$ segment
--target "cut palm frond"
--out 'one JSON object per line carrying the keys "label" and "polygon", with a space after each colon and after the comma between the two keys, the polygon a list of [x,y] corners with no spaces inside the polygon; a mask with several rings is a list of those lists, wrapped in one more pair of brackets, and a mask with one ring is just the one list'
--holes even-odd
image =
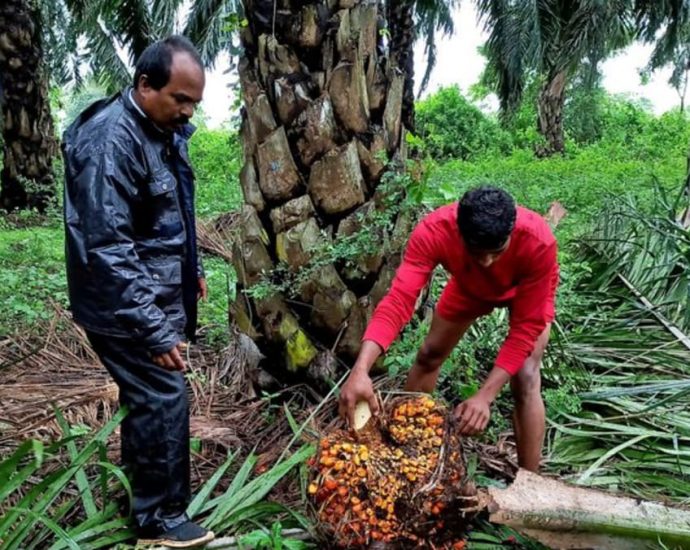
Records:
{"label": "cut palm frond", "polygon": [[676,219],[682,205],[680,199],[672,201],[660,190],[651,204],[641,205],[628,198],[615,199],[603,212],[594,233],[582,246],[583,255],[592,267],[591,278],[582,284],[583,306],[570,327],[566,327],[567,337],[560,339],[560,360],[579,366],[589,374],[590,386],[580,393],[581,411],[575,414],[564,411],[552,418],[548,452],[550,469],[572,473],[572,479],[579,483],[624,490],[646,498],[654,498],[661,494],[678,501],[687,501],[690,487],[690,411],[687,406],[690,395],[690,254],[690,234]]}

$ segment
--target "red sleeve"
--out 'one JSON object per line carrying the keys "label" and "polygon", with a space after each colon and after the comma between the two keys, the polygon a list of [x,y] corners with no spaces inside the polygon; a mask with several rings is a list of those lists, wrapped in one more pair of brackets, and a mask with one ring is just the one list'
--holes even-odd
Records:
{"label": "red sleeve", "polygon": [[385,352],[398,335],[403,326],[409,322],[414,312],[416,302],[421,290],[427,283],[433,270],[438,262],[436,258],[434,233],[423,220],[412,232],[405,251],[402,262],[397,271],[389,291],[378,305],[368,325],[362,340],[368,340],[375,341]]}
{"label": "red sleeve", "polygon": [[551,282],[555,269],[557,271],[557,246],[555,241],[530,258],[534,269],[518,284],[516,295],[511,304],[510,329],[507,337],[498,354],[495,365],[505,370],[512,376],[518,372],[534,349],[536,341],[548,323],[546,304],[554,291],[554,286]]}

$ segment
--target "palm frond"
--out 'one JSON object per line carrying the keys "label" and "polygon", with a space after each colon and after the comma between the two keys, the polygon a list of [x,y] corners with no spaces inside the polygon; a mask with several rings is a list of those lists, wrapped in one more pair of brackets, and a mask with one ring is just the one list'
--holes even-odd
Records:
{"label": "palm frond", "polygon": [[81,23],[94,18],[95,13],[93,1],[89,0],[64,0],[65,5],[70,14],[76,21]]}
{"label": "palm frond", "polygon": [[634,11],[639,35],[643,40],[650,41],[654,41],[659,30],[665,27],[664,36],[672,42],[675,37],[679,36],[680,29],[690,21],[690,7],[686,1],[682,0],[635,0],[634,5]]}
{"label": "palm frond", "polygon": [[91,65],[95,78],[107,93],[112,93],[131,83],[131,72],[120,57],[116,48],[117,39],[98,23],[90,27],[87,37],[87,44],[91,60]]}
{"label": "palm frond", "polygon": [[153,0],[151,7],[151,19],[154,29],[154,35],[158,38],[162,38],[170,35],[176,33],[179,14],[179,9],[185,0]]}
{"label": "palm frond", "polygon": [[238,11],[240,6],[235,0],[195,0],[183,32],[195,45],[199,51],[203,62],[207,66],[212,65],[218,55],[229,42],[230,36],[225,20],[229,14]]}
{"label": "palm frond", "polygon": [[646,498],[657,498],[660,493],[680,502],[687,501],[690,469],[690,415],[686,406],[690,393],[690,321],[686,312],[690,302],[689,260],[690,236],[676,219],[681,197],[672,201],[660,190],[651,204],[640,204],[629,198],[617,198],[602,213],[599,225],[583,246],[582,252],[592,268],[592,276],[580,286],[582,308],[560,343],[561,361],[581,366],[589,375],[589,385],[579,396],[581,408],[580,412],[562,411],[551,417],[549,464],[555,470],[571,472],[573,481],[585,484],[623,489]]}
{"label": "palm frond", "polygon": [[690,34],[690,4],[682,0],[635,0],[634,9],[638,37],[649,43],[654,43],[654,49],[649,62],[649,69],[653,70],[666,64],[672,60],[678,48],[682,48],[688,41]]}
{"label": "palm frond", "polygon": [[585,56],[601,60],[614,51],[627,45],[633,40],[635,31],[634,18],[627,8],[627,0],[617,0],[609,2],[589,1],[580,1],[564,27],[560,51],[557,56],[559,68],[572,70]]}
{"label": "palm frond", "polygon": [[445,35],[450,35],[454,33],[455,29],[453,19],[453,12],[459,4],[458,0],[417,0],[414,4],[414,12],[417,23],[422,25],[426,22],[427,26]]}
{"label": "palm frond", "polygon": [[127,46],[131,64],[139,57],[146,47],[160,37],[156,36],[147,0],[118,0],[116,1],[107,1],[103,3],[100,15],[106,28],[117,37],[121,43]]}
{"label": "palm frond", "polygon": [[426,40],[424,52],[426,57],[426,65],[423,77],[418,90],[418,99],[423,93],[427,87],[433,70],[436,64],[437,58],[437,48],[435,39],[436,37],[435,32],[425,32]]}
{"label": "palm frond", "polygon": [[66,5],[62,0],[53,1],[40,3],[42,36],[44,57],[52,81],[55,85],[63,86],[72,81],[81,82],[80,66],[82,61],[77,53],[78,49],[77,39],[78,35]]}
{"label": "palm frond", "polygon": [[478,9],[489,36],[486,46],[488,61],[489,80],[493,82],[504,114],[512,112],[521,100],[526,74],[533,73],[549,78],[564,71],[572,74],[586,58],[600,60],[612,51],[629,43],[634,35],[634,20],[627,1],[602,2],[598,0],[581,0],[577,2],[559,2],[555,0],[536,0],[528,2],[511,2],[507,0],[477,0]]}
{"label": "palm frond", "polygon": [[487,69],[495,86],[501,105],[501,110],[504,114],[512,112],[521,101],[527,71],[536,64],[535,60],[540,57],[542,46],[540,28],[539,10],[546,10],[543,2],[524,2],[515,4],[506,0],[478,0],[478,9],[480,17],[484,22],[485,30],[490,33],[485,49],[488,59]]}
{"label": "palm frond", "polygon": [[590,243],[593,252],[607,266],[599,272],[598,279],[602,285],[617,284],[616,276],[621,275],[663,315],[686,332],[690,333],[690,260],[687,251],[690,246],[690,234],[676,219],[681,202],[681,197],[670,202],[661,189],[649,212],[645,212],[631,199],[621,200],[600,223],[595,236]]}
{"label": "palm frond", "polygon": [[669,79],[669,84],[677,90],[681,89],[689,67],[690,67],[690,47],[686,41],[685,44],[676,50],[673,60],[673,68],[672,73]]}
{"label": "palm frond", "polygon": [[444,35],[452,35],[455,31],[453,19],[453,11],[459,3],[455,0],[418,0],[414,5],[414,14],[417,39],[424,39],[425,45],[426,67],[418,93],[419,97],[427,87],[431,74],[435,66],[437,57],[436,36],[438,32]]}
{"label": "palm frond", "polygon": [[[85,39],[90,68],[96,80],[109,94],[131,82],[130,70],[118,54],[118,49],[127,51],[127,46],[133,37],[118,33],[116,20],[122,20],[128,17],[132,18],[133,14],[114,16],[115,11],[132,9],[127,0],[120,2],[110,2],[106,0],[64,0],[65,4],[71,15],[75,33]],[[139,30],[135,30],[135,34],[139,35]],[[142,25],[146,28],[146,21]]]}

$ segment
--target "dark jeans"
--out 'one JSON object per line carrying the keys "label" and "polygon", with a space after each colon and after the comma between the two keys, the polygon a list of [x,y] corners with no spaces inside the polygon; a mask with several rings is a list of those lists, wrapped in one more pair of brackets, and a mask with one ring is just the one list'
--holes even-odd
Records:
{"label": "dark jeans", "polygon": [[132,486],[133,496],[133,516],[141,534],[153,534],[171,529],[188,519],[185,511],[190,499],[189,409],[185,380],[181,372],[167,370],[154,364],[147,350],[136,342],[87,332],[88,339],[104,365],[119,387],[120,403],[130,410],[121,426],[122,461]]}

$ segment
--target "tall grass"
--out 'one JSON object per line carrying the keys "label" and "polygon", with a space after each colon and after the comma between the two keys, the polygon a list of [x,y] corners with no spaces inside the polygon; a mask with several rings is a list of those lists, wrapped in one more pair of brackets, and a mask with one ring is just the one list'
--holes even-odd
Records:
{"label": "tall grass", "polygon": [[[127,413],[122,409],[79,448],[82,436],[72,434],[66,422],[58,415],[64,434],[62,439],[47,446],[38,441],[27,441],[18,447],[13,454],[0,463],[0,504],[4,514],[0,522],[0,538],[3,550],[46,548],[52,543],[51,549],[61,548],[84,549],[109,547],[133,536],[126,528],[127,518],[120,517],[116,504],[110,498],[120,487],[130,493],[128,482],[120,469],[105,460],[106,441]],[[72,517],[76,507],[84,509],[75,525],[69,526],[65,520]]]}
{"label": "tall grass", "polygon": [[[122,470],[106,460],[106,442],[127,412],[121,408],[109,422],[89,438],[71,433],[71,429],[60,413],[55,411],[63,431],[63,438],[49,445],[28,439],[0,463],[0,546],[5,550],[61,549],[89,550],[111,547],[134,539],[134,533],[129,527],[129,518],[121,512],[118,502],[124,495],[131,504],[131,488]],[[304,516],[279,504],[264,501],[267,495],[283,477],[313,454],[314,447],[306,445],[259,476],[251,476],[258,457],[250,453],[239,467],[224,491],[216,495],[220,483],[226,480],[240,453],[231,453],[226,461],[205,483],[195,495],[187,512],[207,527],[223,534],[232,533],[281,517],[285,526],[297,526],[305,530],[311,527]]]}

